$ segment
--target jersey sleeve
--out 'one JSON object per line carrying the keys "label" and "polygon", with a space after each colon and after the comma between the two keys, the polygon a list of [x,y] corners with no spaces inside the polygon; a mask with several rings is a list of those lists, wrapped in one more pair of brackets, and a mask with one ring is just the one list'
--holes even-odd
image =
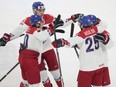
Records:
{"label": "jersey sleeve", "polygon": [[114,44],[113,45],[113,41],[111,37],[109,32],[105,30],[102,32],[102,33],[106,35],[106,41],[108,38],[108,40],[107,44],[103,45],[108,49],[112,48]]}
{"label": "jersey sleeve", "polygon": [[103,45],[108,49],[109,49],[113,47],[113,42],[111,37],[108,31],[106,30],[107,28],[108,27],[106,22],[102,21],[101,20],[97,26],[98,30],[98,33],[103,33],[107,36],[105,37],[109,37],[105,39],[109,39],[107,43],[108,44]]}
{"label": "jersey sleeve", "polygon": [[28,16],[26,19],[21,22],[18,26],[19,27],[17,27],[10,33],[11,37],[10,40],[12,40],[18,38],[21,34],[27,30],[28,30],[29,26],[31,26],[30,23],[30,18]]}

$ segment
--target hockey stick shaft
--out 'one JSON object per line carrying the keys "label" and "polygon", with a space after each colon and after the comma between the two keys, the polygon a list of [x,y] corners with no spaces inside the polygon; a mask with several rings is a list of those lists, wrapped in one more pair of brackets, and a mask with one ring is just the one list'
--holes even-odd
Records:
{"label": "hockey stick shaft", "polygon": [[[70,37],[73,37],[74,29],[74,22],[73,24],[72,22],[71,27]],[[78,58],[79,58],[79,54],[76,48],[76,46],[74,46],[74,49]]]}
{"label": "hockey stick shaft", "polygon": [[73,37],[74,29],[74,24],[72,22],[71,27],[70,37]]}
{"label": "hockey stick shaft", "polygon": [[5,74],[0,80],[0,83],[12,70],[16,67],[18,67],[16,66],[20,63],[19,62],[17,63]]}
{"label": "hockey stick shaft", "polygon": [[[57,57],[59,65],[60,75],[62,78],[62,74],[60,61],[59,55],[58,48],[56,48]],[[60,20],[61,16],[62,15],[58,15],[56,19],[56,22]],[[56,42],[57,39],[56,34],[56,30],[54,33],[54,38]],[[64,87],[62,80],[61,81],[62,87]],[[57,26],[54,26],[54,31],[56,27]]]}

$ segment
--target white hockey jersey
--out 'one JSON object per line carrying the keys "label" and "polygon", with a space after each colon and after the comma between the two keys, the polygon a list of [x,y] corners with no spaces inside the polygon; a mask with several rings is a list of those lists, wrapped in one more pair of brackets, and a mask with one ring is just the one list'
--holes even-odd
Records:
{"label": "white hockey jersey", "polygon": [[[76,36],[68,39],[69,45],[69,46],[73,47],[76,43],[77,44],[80,51],[79,52],[80,68],[80,70],[85,71],[90,71],[98,69],[104,67],[107,63],[106,47],[105,46],[102,42],[98,42],[93,36],[99,32],[100,32],[100,33],[104,31],[105,27],[105,26],[103,27],[100,25],[96,26],[94,26],[87,28],[83,29],[83,30],[76,34]],[[110,38],[109,43],[111,43],[110,41],[112,40]],[[107,44],[106,45],[107,47]]]}
{"label": "white hockey jersey", "polygon": [[[19,26],[10,33],[11,36],[10,40],[13,40],[19,37],[20,37],[20,35],[28,30],[31,25],[30,22],[30,17],[28,17],[22,21]],[[47,14],[45,14],[44,13],[43,18],[45,24],[43,25],[47,25],[53,22],[55,18],[51,15]],[[51,40],[50,39],[48,40],[44,43],[43,49],[43,53],[44,52],[48,50],[53,49],[53,47],[51,43]],[[69,18],[65,19],[67,20],[62,20],[64,21],[64,25],[63,26],[65,27],[71,23],[74,22]]]}

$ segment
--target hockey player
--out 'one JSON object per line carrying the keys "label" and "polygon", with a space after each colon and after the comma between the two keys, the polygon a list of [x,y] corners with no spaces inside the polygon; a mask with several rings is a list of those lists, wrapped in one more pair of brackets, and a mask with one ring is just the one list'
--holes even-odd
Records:
{"label": "hockey player", "polygon": [[[110,81],[109,75],[108,68],[106,68],[106,60],[107,62],[106,56],[107,58],[106,52],[106,48],[110,48],[112,44],[112,41],[110,37],[108,32],[104,29],[105,27],[106,26],[101,26],[100,22],[97,20],[96,20],[95,24],[93,19],[91,22],[90,17],[90,16],[85,16],[81,18],[80,17],[79,23],[79,27],[80,25],[81,30],[80,32],[76,34],[77,35],[73,37],[66,40],[62,38],[57,40],[52,43],[54,47],[60,47],[67,46],[72,47],[76,45],[80,50],[79,61],[80,59],[80,68],[78,76],[78,86],[76,87],[92,87],[90,86],[97,87],[109,87]],[[96,26],[94,25],[99,24]]]}
{"label": "hockey player", "polygon": [[[49,40],[44,43],[44,44],[42,56],[42,62],[44,59],[47,63],[49,71],[51,72],[58,86],[59,87],[64,87],[62,86],[61,86],[62,80],[62,76],[60,76],[59,68],[55,66],[55,64],[54,60],[57,60],[55,59],[56,57],[55,52],[52,45],[50,40]],[[1,46],[5,46],[7,42],[14,39],[19,37],[25,30],[26,32],[31,25],[30,22],[30,17],[27,17],[24,21],[20,23],[20,24],[14,31],[9,34],[6,34],[6,32],[0,40],[0,44]],[[44,25],[49,24],[55,20],[55,17],[52,16],[48,14],[45,14],[45,8],[43,3],[38,1],[39,2],[34,2],[32,6],[33,12],[34,14],[42,16],[44,23]],[[75,22],[83,15],[81,14],[75,14],[73,15],[69,18],[63,21],[61,21],[61,24],[59,24],[65,26],[71,24],[69,23]],[[41,76],[42,74],[41,78],[44,85],[45,87],[48,84],[50,84],[50,81],[48,77],[46,72],[45,67],[44,65],[41,65]],[[26,81],[22,82],[25,83],[25,82]]]}
{"label": "hockey player", "polygon": [[[104,54],[103,52],[104,58],[104,59],[106,62],[104,66],[103,76],[102,83],[102,87],[110,87],[111,82],[110,79],[109,71],[108,64],[108,56],[106,47],[109,47],[107,45],[109,44],[105,45],[105,48],[103,45],[103,50]],[[102,25],[105,23],[101,23],[102,21],[94,15],[87,15],[93,23],[93,24],[97,26]],[[101,38],[99,36],[105,36],[101,34],[99,35],[99,33],[97,37],[96,35],[96,39],[99,38],[97,39]],[[103,32],[108,35],[110,34],[106,31]],[[106,23],[105,26],[107,27]],[[107,43],[109,43],[112,41],[110,40],[111,41]],[[97,20],[97,21],[96,22],[96,20]]]}
{"label": "hockey player", "polygon": [[[19,56],[19,61],[22,73],[22,75],[23,79],[28,81],[29,85],[29,87],[39,87],[40,79],[40,67],[38,65],[38,61],[41,56],[40,53],[42,53],[42,50],[44,49],[42,49],[44,45],[43,45],[45,41],[47,41],[52,34],[54,33],[54,29],[53,28],[55,24],[53,24],[57,22],[54,21],[54,22],[50,24],[48,28],[44,30],[42,29],[43,23],[42,17],[38,15],[32,15],[30,19],[30,22],[32,26],[29,27],[28,31],[27,31],[24,39],[24,43],[22,44],[21,45],[19,53],[20,53]],[[51,85],[46,86],[49,87],[51,87]],[[59,66],[57,65],[56,65],[57,67]],[[22,87],[24,87],[23,85]]]}

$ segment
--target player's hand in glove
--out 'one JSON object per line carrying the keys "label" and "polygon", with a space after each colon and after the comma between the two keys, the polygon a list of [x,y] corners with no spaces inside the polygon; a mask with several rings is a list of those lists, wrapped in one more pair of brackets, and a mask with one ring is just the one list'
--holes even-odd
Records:
{"label": "player's hand in glove", "polygon": [[61,19],[57,21],[56,20],[53,22],[55,26],[55,28],[57,28],[64,25],[64,23],[62,19]]}
{"label": "player's hand in glove", "polygon": [[8,41],[9,41],[11,36],[9,34],[5,33],[4,34],[2,38],[0,38],[0,46],[5,46]]}
{"label": "player's hand in glove", "polygon": [[59,20],[56,21],[56,20],[49,24],[49,29],[51,33],[52,34],[53,34],[55,30],[53,29],[56,29],[58,27],[63,26],[64,23],[61,19]]}
{"label": "player's hand in glove", "polygon": [[58,27],[63,26],[64,22],[60,19],[61,20],[55,21],[57,20],[53,21],[54,22],[49,25],[50,26],[53,28],[53,27],[57,28]]}
{"label": "player's hand in glove", "polygon": [[64,46],[69,44],[67,40],[64,40],[63,38],[59,38],[61,39],[58,39],[52,42],[52,44],[54,47],[55,48],[63,47]]}
{"label": "player's hand in glove", "polygon": [[107,44],[110,38],[109,39],[109,35],[106,35],[102,33],[98,33],[93,37],[104,44]]}
{"label": "player's hand in glove", "polygon": [[71,20],[72,19],[74,23],[78,21],[80,18],[84,16],[84,14],[78,13],[79,14],[74,14],[71,16]]}

